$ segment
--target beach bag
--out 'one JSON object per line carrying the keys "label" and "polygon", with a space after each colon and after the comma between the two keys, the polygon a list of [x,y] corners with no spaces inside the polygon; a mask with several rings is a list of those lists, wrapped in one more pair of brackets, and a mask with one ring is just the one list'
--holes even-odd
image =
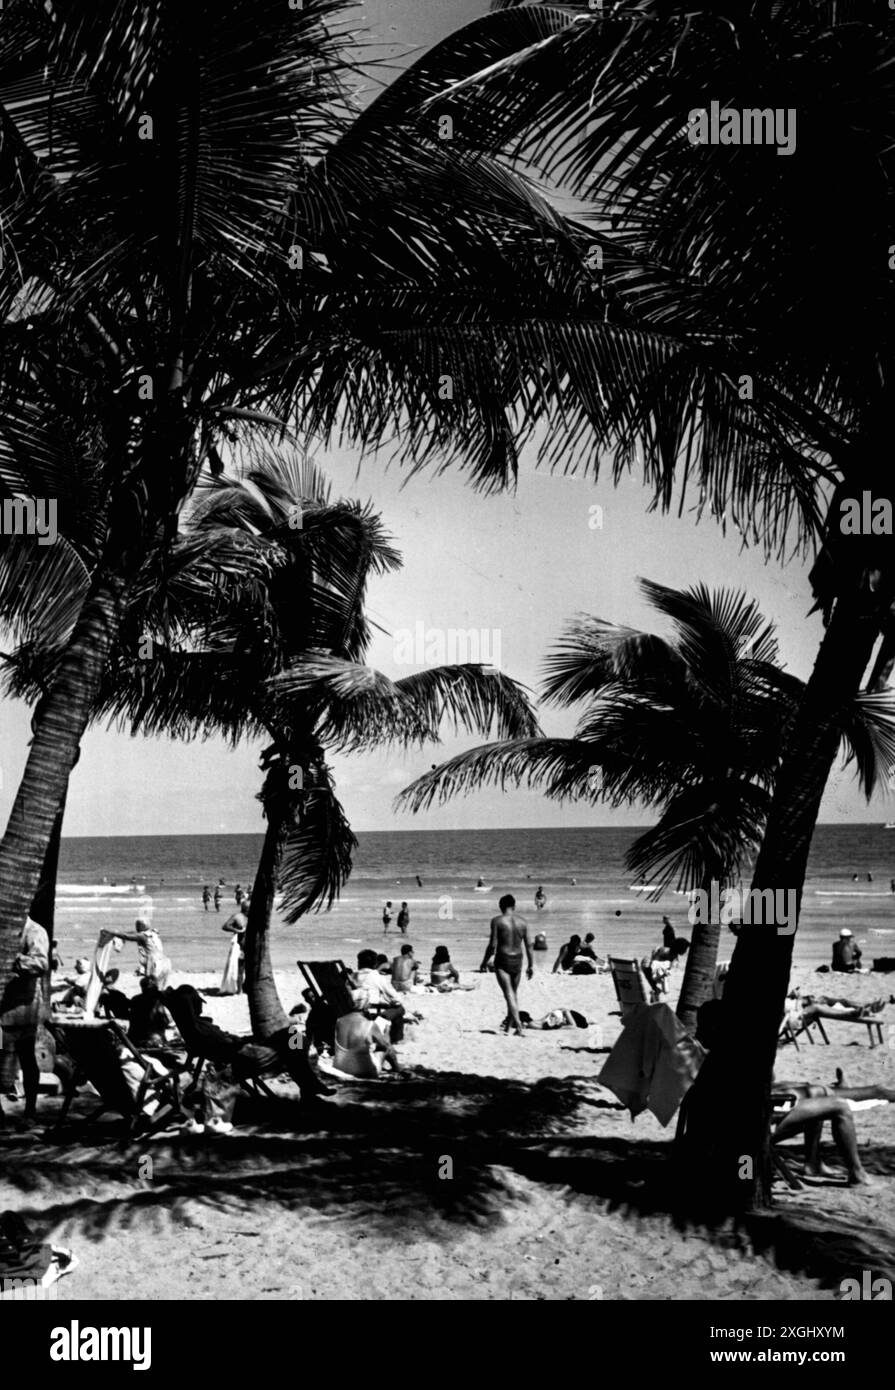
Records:
{"label": "beach bag", "polygon": [[36,1234],[18,1214],[12,1211],[5,1211],[0,1214],[0,1293],[4,1288],[6,1281],[28,1279],[40,1284],[50,1264],[52,1257],[52,1248],[38,1239]]}

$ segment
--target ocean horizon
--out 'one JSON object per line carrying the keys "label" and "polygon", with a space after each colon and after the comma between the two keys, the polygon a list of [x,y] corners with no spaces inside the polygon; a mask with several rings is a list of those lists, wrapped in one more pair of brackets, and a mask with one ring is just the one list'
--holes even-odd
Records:
{"label": "ocean horizon", "polygon": [[[439,944],[447,944],[459,969],[477,968],[499,896],[513,892],[532,929],[546,934],[549,950],[538,955],[539,970],[552,963],[559,945],[573,932],[594,932],[599,953],[642,956],[659,942],[662,915],[668,914],[680,935],[690,936],[687,896],[670,889],[653,902],[624,867],[624,852],[645,826],[605,827],[576,826],[500,829],[360,831],[353,872],[331,909],[315,911],[289,927],[275,913],[271,937],[274,966],[294,970],[296,958],[354,958],[361,948],[382,943],[382,904],[407,902],[411,917],[408,939],[423,959]],[[80,836],[63,838],[58,878],[56,932],[64,960],[91,953],[100,927],[130,929],[137,915],[152,918],[178,970],[222,970],[229,939],[220,926],[235,909],[234,886],[251,884],[264,836],[261,832],[195,835]],[[861,942],[867,960],[895,954],[895,834],[878,822],[817,825],[809,863],[794,960],[802,966],[829,962],[831,941],[847,923]],[[225,886],[220,913],[202,908],[201,891],[223,879]],[[538,885],[544,888],[548,906],[538,913],[532,901]],[[722,958],[733,950],[733,936],[722,937]],[[131,968],[127,947],[121,968]]]}

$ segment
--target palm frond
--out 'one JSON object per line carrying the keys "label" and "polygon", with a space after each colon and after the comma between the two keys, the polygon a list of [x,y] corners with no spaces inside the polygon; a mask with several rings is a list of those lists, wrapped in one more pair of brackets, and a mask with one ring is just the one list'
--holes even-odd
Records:
{"label": "palm frond", "polygon": [[843,715],[841,729],[846,765],[854,763],[859,784],[868,801],[880,786],[891,789],[895,775],[895,694],[889,691],[873,692],[859,692]]}

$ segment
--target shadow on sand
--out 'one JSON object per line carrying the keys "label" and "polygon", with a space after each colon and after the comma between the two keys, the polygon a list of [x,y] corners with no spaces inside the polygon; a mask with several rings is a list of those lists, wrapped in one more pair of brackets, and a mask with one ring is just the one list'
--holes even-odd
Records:
{"label": "shadow on sand", "polygon": [[[290,1212],[317,1213],[391,1238],[404,1222],[433,1239],[449,1241],[470,1226],[487,1229],[501,1222],[509,1205],[522,1199],[512,1177],[562,1190],[563,1201],[694,1233],[722,1249],[756,1252],[781,1269],[815,1278],[829,1288],[864,1268],[895,1281],[895,1234],[871,1223],[872,1201],[856,1216],[831,1209],[822,1189],[806,1189],[797,1202],[782,1196],[773,1211],[753,1214],[711,1230],[692,1226],[679,1215],[667,1142],[582,1134],[591,1107],[617,1109],[587,1078],[544,1079],[536,1084],[416,1069],[386,1082],[343,1086],[336,1099],[305,1110],[295,1100],[240,1100],[235,1117],[239,1131],[224,1138],[165,1136],[122,1143],[115,1120],[83,1126],[87,1100],[74,1106],[75,1121],[56,1136],[0,1130],[0,1156],[5,1182],[22,1194],[21,1215],[48,1234],[60,1227],[90,1240],[146,1222],[188,1220],[189,1205],[246,1214],[260,1201]],[[862,1156],[870,1174],[893,1175],[895,1150],[879,1145],[866,1147]],[[47,1105],[47,1120],[59,1105]]]}

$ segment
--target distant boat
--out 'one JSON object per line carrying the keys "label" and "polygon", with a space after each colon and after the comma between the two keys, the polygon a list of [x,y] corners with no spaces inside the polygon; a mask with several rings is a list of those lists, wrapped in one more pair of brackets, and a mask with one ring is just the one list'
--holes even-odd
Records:
{"label": "distant boat", "polygon": [[895,821],[886,822],[883,828],[886,830],[895,830]]}

